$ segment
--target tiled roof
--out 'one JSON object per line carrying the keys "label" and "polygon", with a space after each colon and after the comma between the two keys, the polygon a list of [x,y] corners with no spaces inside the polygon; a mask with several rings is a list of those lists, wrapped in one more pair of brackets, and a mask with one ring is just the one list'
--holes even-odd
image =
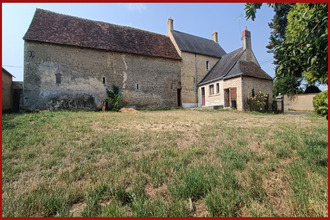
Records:
{"label": "tiled roof", "polygon": [[204,55],[220,58],[226,53],[220,45],[212,40],[207,39],[188,34],[173,30],[171,32],[178,46],[181,51],[194,53]]}
{"label": "tiled roof", "polygon": [[261,79],[272,80],[272,78],[265,72],[255,63],[250,61],[239,61],[240,58],[245,51],[241,48],[223,56],[214,66],[201,81],[198,85],[201,86],[212,82],[218,80],[222,79],[224,80],[240,76],[244,76],[257,78]]}
{"label": "tiled roof", "polygon": [[33,19],[28,30],[23,38],[25,41],[33,41],[72,46],[76,46],[81,47],[127,53],[174,59],[181,59],[171,41],[167,36],[154,33],[129,27],[116,25],[98,21],[94,21],[66,15],[60,14],[45,10],[37,9]]}
{"label": "tiled roof", "polygon": [[240,69],[243,74],[243,76],[247,76],[256,78],[269,80],[273,80],[274,79],[270,76],[257,65],[256,63],[252,62],[243,61],[239,61],[239,65]]}

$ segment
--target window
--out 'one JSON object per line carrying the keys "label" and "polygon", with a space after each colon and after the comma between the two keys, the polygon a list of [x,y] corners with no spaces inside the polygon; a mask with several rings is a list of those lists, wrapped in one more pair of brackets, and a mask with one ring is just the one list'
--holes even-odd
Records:
{"label": "window", "polygon": [[210,85],[209,88],[209,94],[212,95],[214,94],[214,85]]}
{"label": "window", "polygon": [[102,80],[103,84],[105,84],[105,78],[104,76]]}
{"label": "window", "polygon": [[206,69],[209,70],[210,70],[210,65],[209,61],[206,61]]}
{"label": "window", "polygon": [[57,73],[55,74],[56,78],[56,84],[61,84],[61,74],[59,73]]}
{"label": "window", "polygon": [[219,94],[220,92],[220,87],[218,82],[216,85],[216,93]]}

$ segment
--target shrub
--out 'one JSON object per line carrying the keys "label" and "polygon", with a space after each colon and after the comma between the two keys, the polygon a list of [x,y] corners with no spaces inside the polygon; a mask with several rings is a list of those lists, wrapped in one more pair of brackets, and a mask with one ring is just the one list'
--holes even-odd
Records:
{"label": "shrub", "polygon": [[113,84],[112,89],[114,91],[111,91],[107,89],[106,89],[108,96],[109,97],[105,100],[109,102],[111,106],[110,105],[110,109],[114,111],[118,111],[120,108],[121,95],[119,93],[119,87],[118,87],[114,85]]}
{"label": "shrub", "polygon": [[324,91],[316,95],[313,99],[313,103],[314,109],[316,112],[316,113],[326,117],[328,120],[328,91]]}
{"label": "shrub", "polygon": [[254,89],[252,89],[252,94],[251,96],[247,98],[247,101],[250,111],[258,111],[263,112],[267,111],[267,104],[269,95],[268,93],[259,91],[259,92],[255,94]]}

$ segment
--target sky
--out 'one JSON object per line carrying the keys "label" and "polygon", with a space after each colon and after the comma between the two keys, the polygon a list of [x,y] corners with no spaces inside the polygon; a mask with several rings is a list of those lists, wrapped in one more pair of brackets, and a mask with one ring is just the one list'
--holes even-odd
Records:
{"label": "sky", "polygon": [[245,19],[244,3],[2,3],[2,66],[15,76],[14,81],[23,81],[23,64],[24,42],[23,37],[27,30],[33,18],[36,8],[46,9],[51,11],[73,16],[115,24],[133,27],[165,35],[167,34],[167,21],[170,16],[174,21],[174,29],[182,32],[209,39],[214,31],[218,32],[219,45],[228,53],[242,47],[241,34],[245,27],[251,32],[251,37],[252,49],[262,69],[272,77],[274,77],[275,66],[272,64],[273,60],[273,55],[267,52],[266,44],[268,44],[271,30],[268,25],[274,15],[273,10],[265,5],[257,13],[257,17],[254,21]]}

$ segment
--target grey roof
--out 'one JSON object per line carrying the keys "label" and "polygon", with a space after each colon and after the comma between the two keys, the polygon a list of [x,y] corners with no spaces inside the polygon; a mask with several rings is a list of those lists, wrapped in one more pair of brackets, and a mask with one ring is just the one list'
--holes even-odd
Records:
{"label": "grey roof", "polygon": [[207,84],[217,80],[223,79],[224,80],[240,76],[244,76],[257,78],[261,79],[272,80],[272,78],[265,72],[255,63],[250,61],[239,61],[240,58],[245,51],[241,48],[234,51],[223,56],[206,75],[198,84],[199,86]]}
{"label": "grey roof", "polygon": [[241,48],[229,53],[224,55],[213,67],[205,76],[201,81],[199,84],[200,85],[206,84],[213,81],[223,78],[234,66],[237,62],[243,53],[245,51]]}
{"label": "grey roof", "polygon": [[220,45],[212,40],[207,39],[188,34],[184,33],[174,30],[171,31],[171,32],[178,46],[181,51],[194,53],[204,55],[220,58],[226,53]]}

